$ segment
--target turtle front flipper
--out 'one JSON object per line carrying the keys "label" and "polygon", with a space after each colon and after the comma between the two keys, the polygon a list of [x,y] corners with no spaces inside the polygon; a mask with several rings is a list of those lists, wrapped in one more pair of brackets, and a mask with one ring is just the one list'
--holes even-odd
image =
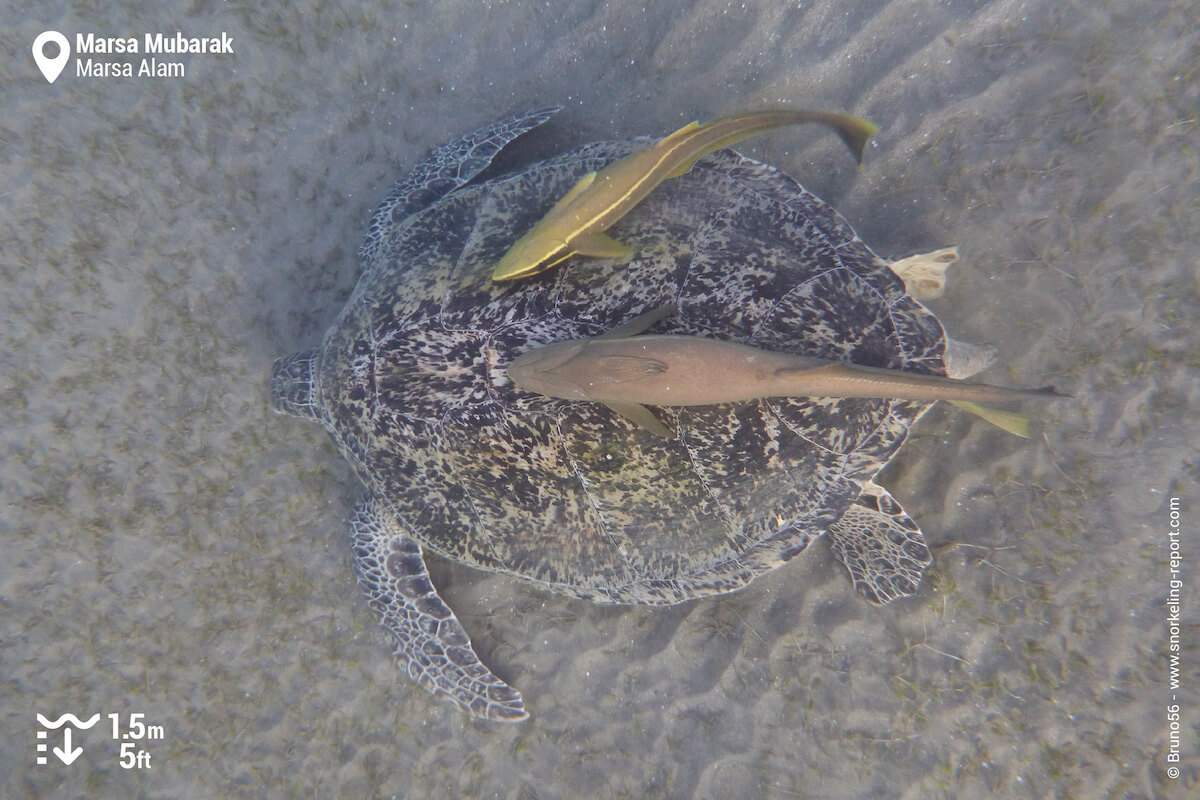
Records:
{"label": "turtle front flipper", "polygon": [[385,233],[392,231],[397,223],[428,206],[455,189],[465,184],[486,168],[503,148],[521,135],[549,120],[562,107],[548,107],[524,113],[508,116],[436,148],[405,177],[396,183],[377,208],[370,220],[366,234],[358,252],[360,264],[366,265],[372,260]]}
{"label": "turtle front flipper", "polygon": [[527,718],[520,693],[495,676],[478,658],[465,631],[450,608],[440,597],[432,584],[418,543],[400,530],[384,505],[373,499],[368,499],[356,507],[352,522],[354,559],[370,606],[380,614],[383,623],[393,635],[396,644],[395,657],[407,667],[408,675],[434,695],[446,698],[465,711],[479,717],[498,721],[515,722]]}
{"label": "turtle front flipper", "polygon": [[888,491],[873,482],[866,481],[860,495],[828,531],[834,553],[849,571],[855,588],[873,602],[883,604],[916,593],[923,574],[932,562],[932,557],[920,529]]}

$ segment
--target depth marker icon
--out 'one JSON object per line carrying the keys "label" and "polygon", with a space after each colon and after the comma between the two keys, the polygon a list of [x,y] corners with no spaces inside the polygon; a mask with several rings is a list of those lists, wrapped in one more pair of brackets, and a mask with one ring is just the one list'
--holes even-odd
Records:
{"label": "depth marker icon", "polygon": [[48,759],[46,755],[47,745],[45,741],[48,730],[63,728],[63,746],[51,748],[51,752],[65,765],[71,765],[83,752],[82,747],[73,746],[72,739],[73,730],[71,724],[83,731],[89,729],[102,717],[99,713],[92,716],[88,721],[84,722],[74,715],[67,713],[52,721],[40,714],[36,714],[38,723],[47,730],[38,730],[35,737],[39,740],[36,745],[36,760],[38,765],[47,765]]}

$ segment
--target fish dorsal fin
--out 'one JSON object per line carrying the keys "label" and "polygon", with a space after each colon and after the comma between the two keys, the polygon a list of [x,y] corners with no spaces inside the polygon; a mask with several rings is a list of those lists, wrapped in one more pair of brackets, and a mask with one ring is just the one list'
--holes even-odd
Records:
{"label": "fish dorsal fin", "polygon": [[[660,142],[658,146],[667,149],[674,147],[680,140],[684,140],[699,132],[701,127],[698,121],[693,122],[681,128]],[[711,149],[704,149],[680,164],[666,175],[666,179],[678,177],[688,173],[697,160],[711,152]]]}
{"label": "fish dorsal fin", "polygon": [[763,127],[757,127],[731,133],[721,138],[713,140],[686,160],[681,163],[667,175],[667,179],[678,177],[688,173],[698,160],[722,148],[730,146],[759,133],[763,131]]}
{"label": "fish dorsal fin", "polygon": [[975,415],[1004,431],[1019,437],[1028,439],[1030,435],[1030,421],[1028,416],[1020,413],[986,407],[970,401],[948,401],[963,410]]}
{"label": "fish dorsal fin", "polygon": [[640,427],[656,435],[667,438],[672,438],[674,434],[669,428],[656,418],[652,412],[645,406],[633,403],[622,403],[610,402],[605,404],[609,409],[631,421]]}
{"label": "fish dorsal fin", "polygon": [[[699,121],[694,121],[688,125],[678,130],[662,141],[659,146],[673,147],[681,139],[685,139],[700,129]],[[678,177],[689,172],[697,160],[712,151],[710,150],[703,150],[680,164],[667,175],[667,179]]]}
{"label": "fish dorsal fin", "polygon": [[[727,147],[784,123],[780,122],[768,125],[758,124],[739,130],[734,130],[719,138],[711,140],[680,164],[667,175],[667,179],[681,176],[689,172],[698,160],[722,148]],[[706,130],[697,132],[706,133],[727,121],[720,120],[705,126]],[[686,133],[689,128],[683,128],[671,137]]]}
{"label": "fish dorsal fin", "polygon": [[788,377],[819,370],[837,371],[844,366],[837,363],[831,363],[829,360],[804,356],[793,356],[789,365],[774,370],[774,377]]}
{"label": "fish dorsal fin", "polygon": [[580,234],[570,239],[570,247],[573,252],[585,256],[601,258],[629,258],[635,252],[630,248],[602,232],[595,231],[588,233]]}
{"label": "fish dorsal fin", "polygon": [[596,340],[608,340],[632,337],[648,329],[661,320],[674,315],[677,311],[677,307],[673,304],[668,304],[658,308],[645,312],[625,323],[603,334],[592,338]]}
{"label": "fish dorsal fin", "polygon": [[608,355],[596,357],[593,362],[595,366],[593,376],[598,384],[619,384],[667,372],[667,364],[659,359],[640,356]]}
{"label": "fish dorsal fin", "polygon": [[661,140],[654,147],[672,146],[676,143],[678,139],[689,136],[696,129],[700,128],[700,124],[698,120],[693,121],[682,127]]}

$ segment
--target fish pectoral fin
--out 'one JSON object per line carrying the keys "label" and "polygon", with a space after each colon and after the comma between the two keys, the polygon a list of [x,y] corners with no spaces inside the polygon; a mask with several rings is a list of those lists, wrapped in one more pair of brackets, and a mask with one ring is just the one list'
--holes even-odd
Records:
{"label": "fish pectoral fin", "polygon": [[590,232],[581,234],[571,239],[569,246],[578,254],[591,257],[608,258],[627,258],[633,255],[634,251],[630,248],[605,234],[600,232]]}
{"label": "fish pectoral fin", "polygon": [[645,406],[634,403],[619,403],[611,402],[605,404],[609,409],[631,421],[640,427],[656,435],[667,438],[673,438],[674,435],[671,430],[655,417],[653,413]]}
{"label": "fish pectoral fin", "polygon": [[1006,432],[1026,439],[1030,438],[1030,421],[1028,416],[1020,413],[1001,410],[982,406],[970,401],[948,401],[963,410],[975,415]]}
{"label": "fish pectoral fin", "polygon": [[586,190],[594,181],[598,172],[592,171],[581,177],[571,189],[556,203],[555,208],[561,207],[567,205]]}
{"label": "fish pectoral fin", "polygon": [[597,383],[608,385],[624,383],[663,373],[667,371],[667,364],[661,360],[649,357],[614,355],[597,357],[594,362],[594,374]]}
{"label": "fish pectoral fin", "polygon": [[678,310],[676,305],[668,304],[639,315],[631,320],[605,333],[592,338],[599,340],[608,340],[632,337],[648,329],[661,320],[674,315]]}

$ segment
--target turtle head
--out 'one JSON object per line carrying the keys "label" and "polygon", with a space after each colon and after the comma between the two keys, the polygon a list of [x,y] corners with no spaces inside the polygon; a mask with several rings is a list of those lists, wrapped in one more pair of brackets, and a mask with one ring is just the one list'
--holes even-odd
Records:
{"label": "turtle head", "polygon": [[315,382],[319,350],[313,349],[277,359],[273,365],[271,385],[272,406],[277,413],[287,413],[302,417],[317,418],[316,397],[317,393]]}

